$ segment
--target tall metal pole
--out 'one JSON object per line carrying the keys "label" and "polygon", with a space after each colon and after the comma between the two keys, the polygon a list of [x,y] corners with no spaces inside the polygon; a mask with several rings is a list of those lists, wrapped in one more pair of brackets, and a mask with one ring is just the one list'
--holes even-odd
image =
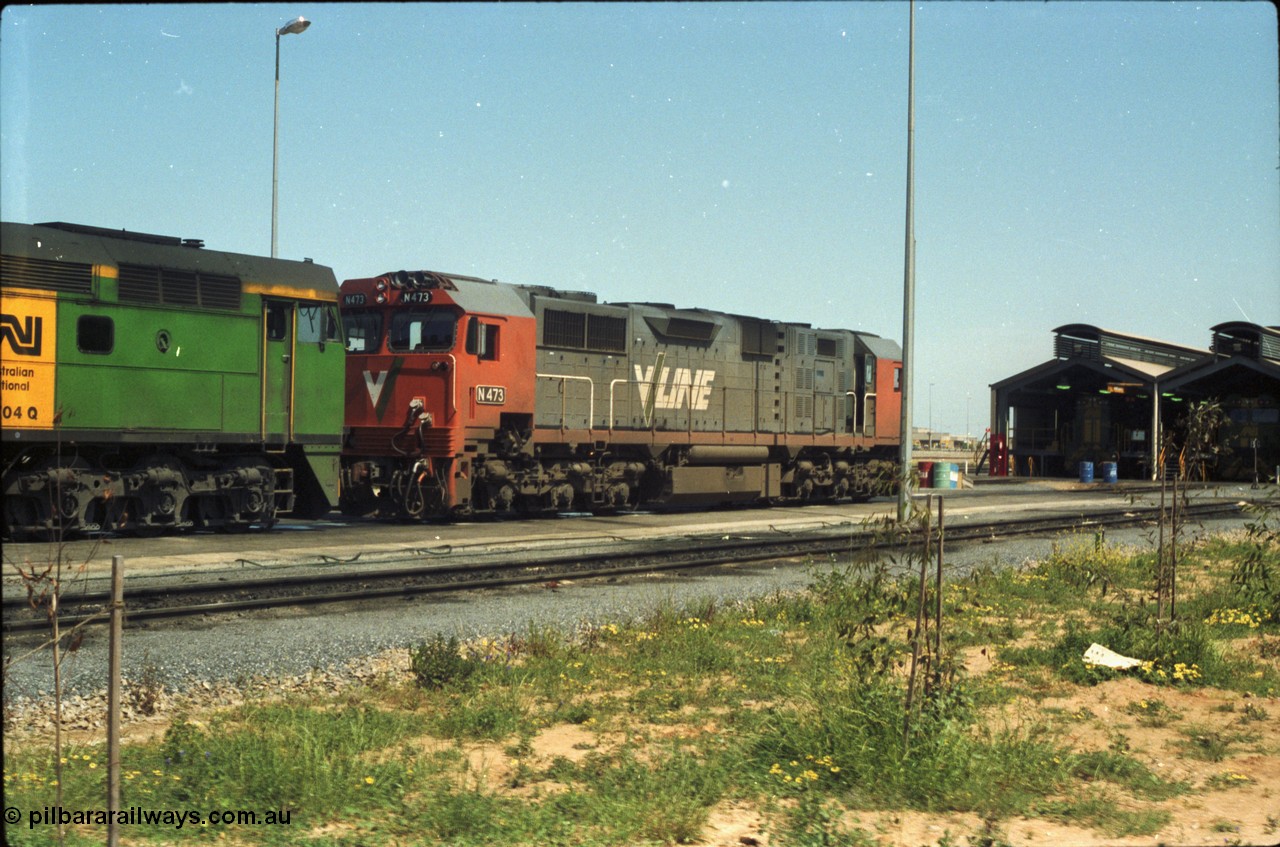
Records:
{"label": "tall metal pole", "polygon": [[273,133],[272,205],[271,214],[271,249],[270,256],[274,259],[277,255],[277,217],[278,195],[278,120],[279,86],[280,44],[281,31],[276,29],[275,42],[275,83]]}
{"label": "tall metal pole", "polygon": [[280,37],[285,34],[295,34],[304,32],[312,23],[301,16],[290,21],[284,26],[275,30],[275,84],[273,130],[272,204],[271,223],[271,257],[275,258],[277,254],[278,171],[278,120],[280,65]]}
{"label": "tall metal pole", "polygon": [[910,0],[909,29],[909,64],[905,252],[903,325],[903,355],[901,389],[900,459],[901,463],[897,519],[904,523],[911,515],[910,491],[912,451],[912,421],[911,406],[914,359],[915,249],[913,207],[914,179],[914,0]]}

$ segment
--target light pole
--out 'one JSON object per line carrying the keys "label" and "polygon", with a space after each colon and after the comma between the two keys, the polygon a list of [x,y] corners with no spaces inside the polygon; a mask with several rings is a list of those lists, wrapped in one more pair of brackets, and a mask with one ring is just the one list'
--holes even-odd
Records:
{"label": "light pole", "polygon": [[301,33],[309,27],[311,22],[300,16],[290,21],[282,27],[275,30],[275,85],[273,135],[273,167],[272,190],[271,239],[271,258],[277,257],[277,220],[278,198],[278,118],[280,66],[280,39],[281,35]]}
{"label": "light pole", "polygon": [[932,414],[932,398],[934,383],[930,381],[929,386],[928,400],[929,420],[929,447],[932,448],[933,425]]}
{"label": "light pole", "polygon": [[914,396],[914,337],[915,279],[914,194],[914,7],[916,0],[909,0],[909,46],[907,132],[906,206],[905,229],[903,320],[901,391],[900,448],[900,472],[896,521],[904,524],[911,516],[912,404]]}

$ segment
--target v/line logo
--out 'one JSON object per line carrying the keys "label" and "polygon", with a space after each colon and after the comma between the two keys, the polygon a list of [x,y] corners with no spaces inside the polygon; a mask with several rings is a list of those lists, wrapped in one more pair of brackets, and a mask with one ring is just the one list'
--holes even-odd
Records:
{"label": "v/line logo", "polygon": [[375,373],[367,369],[362,372],[366,388],[377,419],[380,422],[393,392],[387,390],[395,381],[397,375],[404,363],[404,357],[394,357],[388,370]]}
{"label": "v/line logo", "polygon": [[6,344],[15,355],[40,357],[42,351],[43,317],[27,315],[21,319],[14,314],[4,313],[0,317],[0,345]]}
{"label": "v/line logo", "polygon": [[715,371],[707,369],[674,368],[664,367],[666,353],[659,353],[656,364],[650,365],[647,369],[638,364],[633,366],[643,408],[645,423],[649,422],[655,409],[672,410],[687,407],[692,410],[704,411],[708,409]]}

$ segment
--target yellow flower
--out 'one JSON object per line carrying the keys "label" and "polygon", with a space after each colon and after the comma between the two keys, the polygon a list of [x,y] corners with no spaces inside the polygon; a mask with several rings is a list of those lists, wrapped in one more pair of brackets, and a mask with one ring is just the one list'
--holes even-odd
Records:
{"label": "yellow flower", "polygon": [[375,783],[375,778],[371,776],[366,776],[364,780],[366,784],[371,785]]}

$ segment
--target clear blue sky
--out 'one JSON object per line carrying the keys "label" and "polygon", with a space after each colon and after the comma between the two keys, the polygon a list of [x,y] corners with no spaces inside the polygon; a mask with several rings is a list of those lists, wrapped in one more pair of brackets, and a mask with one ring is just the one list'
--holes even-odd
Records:
{"label": "clear blue sky", "polygon": [[[269,254],[274,30],[298,14],[314,20],[309,31],[281,38],[279,253],[330,265],[341,279],[417,267],[596,292],[603,301],[651,300],[873,332],[901,340],[905,202],[908,5],[902,2],[839,3],[6,6],[0,30],[0,217],[13,222],[60,220],[202,239],[213,249]],[[1052,327],[1081,322],[1207,347],[1212,324],[1235,318],[1280,325],[1280,93],[1275,6],[1267,2],[924,3],[916,6],[917,425],[957,431],[985,426],[990,383],[1050,359]]]}

